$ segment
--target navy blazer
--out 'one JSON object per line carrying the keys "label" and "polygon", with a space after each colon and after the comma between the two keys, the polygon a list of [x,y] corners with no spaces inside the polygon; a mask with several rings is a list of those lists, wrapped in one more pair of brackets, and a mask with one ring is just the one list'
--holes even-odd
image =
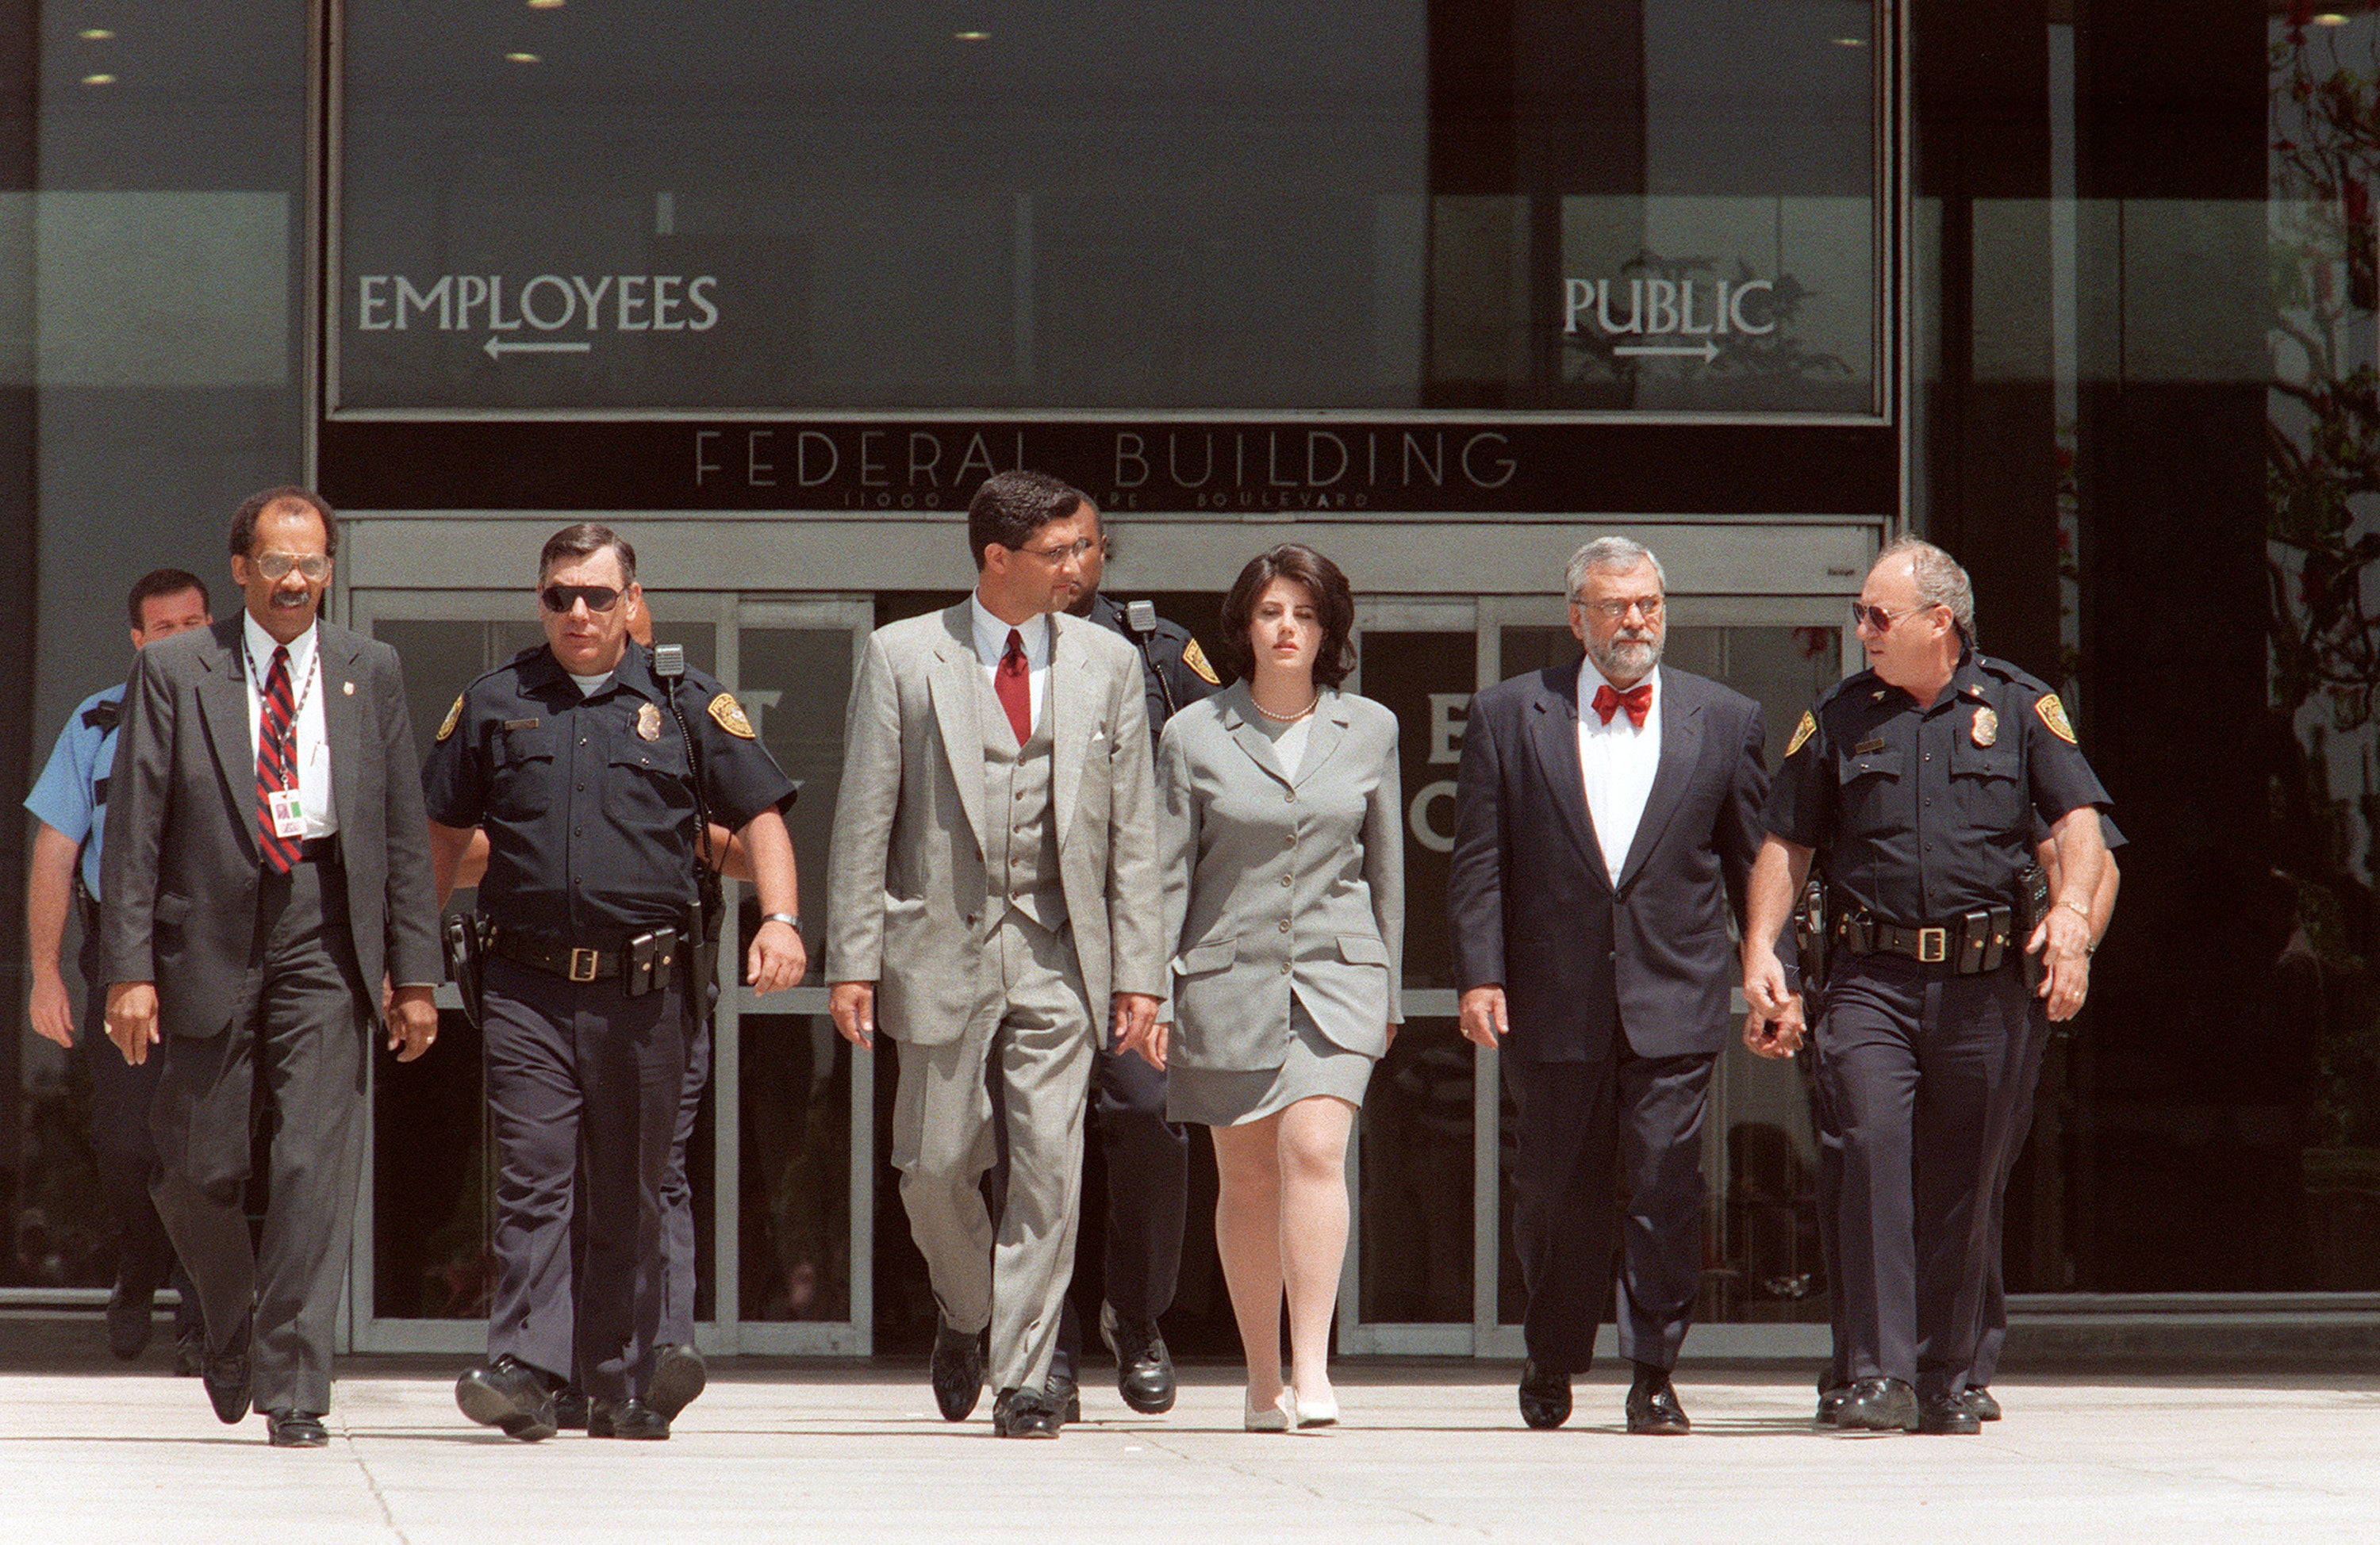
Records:
{"label": "navy blazer", "polygon": [[1740,955],[1728,923],[1730,910],[1741,925],[1748,871],[1763,839],[1762,812],[1767,784],[1763,713],[1756,702],[1719,683],[1661,665],[1661,749],[1655,780],[1616,888],[1592,825],[1578,754],[1577,666],[1552,667],[1479,692],[1471,701],[1460,766],[1457,830],[1451,857],[1450,920],[1459,986],[1503,984],[1512,1024],[1504,1053],[1534,1062],[1598,1061],[1614,1055],[1616,1034],[1641,1057],[1718,1054],[1730,1032]]}

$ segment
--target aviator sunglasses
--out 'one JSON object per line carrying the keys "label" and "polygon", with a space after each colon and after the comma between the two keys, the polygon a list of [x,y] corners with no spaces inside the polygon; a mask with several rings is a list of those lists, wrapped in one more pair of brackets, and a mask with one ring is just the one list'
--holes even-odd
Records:
{"label": "aviator sunglasses", "polygon": [[602,585],[567,585],[556,584],[546,585],[540,593],[542,605],[546,610],[560,614],[568,613],[578,601],[584,601],[591,612],[609,612],[623,594],[619,588]]}

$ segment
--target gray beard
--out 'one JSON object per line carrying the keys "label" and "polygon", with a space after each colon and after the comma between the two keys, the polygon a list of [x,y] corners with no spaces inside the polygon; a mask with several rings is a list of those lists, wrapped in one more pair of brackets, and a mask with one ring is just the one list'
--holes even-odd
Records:
{"label": "gray beard", "polygon": [[1623,678],[1640,680],[1650,674],[1658,662],[1661,652],[1661,644],[1648,641],[1627,641],[1615,639],[1609,646],[1599,646],[1591,641],[1587,643],[1585,652],[1606,677],[1616,682]]}

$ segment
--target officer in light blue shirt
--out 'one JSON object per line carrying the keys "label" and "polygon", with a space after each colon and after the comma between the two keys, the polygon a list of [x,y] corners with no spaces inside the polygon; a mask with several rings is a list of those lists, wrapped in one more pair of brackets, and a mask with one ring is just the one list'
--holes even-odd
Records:
{"label": "officer in light blue shirt", "polygon": [[[86,992],[79,1030],[91,1071],[91,1134],[103,1189],[118,1228],[117,1275],[106,1317],[110,1349],[122,1359],[139,1357],[152,1336],[153,1296],[174,1266],[173,1253],[149,1192],[157,1160],[147,1117],[162,1060],[129,1067],[103,1032],[104,994],[97,983],[97,912],[103,821],[124,687],[120,682],[85,698],[70,717],[24,806],[39,820],[28,879],[28,935],[33,981],[29,1016],[36,1032],[63,1047],[75,1047],[77,1020],[59,962],[68,911],[79,910],[83,942],[79,960]],[[153,571],[136,582],[127,602],[134,648],[212,622],[207,587],[188,572],[171,568]],[[177,1327],[177,1370],[194,1375],[203,1341],[194,1295],[184,1286]]]}

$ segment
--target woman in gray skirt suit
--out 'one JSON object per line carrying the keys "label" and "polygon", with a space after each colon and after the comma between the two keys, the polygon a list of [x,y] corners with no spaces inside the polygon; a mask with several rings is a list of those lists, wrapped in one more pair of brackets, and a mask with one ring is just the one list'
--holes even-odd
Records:
{"label": "woman in gray skirt suit", "polygon": [[[1158,761],[1168,928],[1174,942],[1170,1021],[1149,1036],[1168,1068],[1168,1117],[1210,1126],[1219,1171],[1217,1244],[1245,1351],[1247,1429],[1270,1432],[1337,1421],[1326,1346],[1349,1228],[1344,1162],[1349,1135],[1373,1067],[1402,1020],[1398,994],[1402,920],[1402,811],[1396,717],[1380,705],[1337,690],[1352,667],[1353,599],[1342,571],[1314,549],[1292,543],[1265,553],[1246,566],[1224,603],[1220,655],[1239,679],[1224,692],[1182,710],[1166,727]],[[1291,1325],[1292,1375],[1283,1379],[1278,1325],[1285,1290]]]}

